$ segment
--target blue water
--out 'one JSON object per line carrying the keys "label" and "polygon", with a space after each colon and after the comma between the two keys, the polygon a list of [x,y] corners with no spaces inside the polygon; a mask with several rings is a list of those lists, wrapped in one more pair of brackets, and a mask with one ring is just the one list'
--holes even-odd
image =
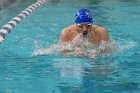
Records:
{"label": "blue water", "polygon": [[[6,2],[8,3],[4,2],[4,0],[1,0],[0,3],[1,8],[0,11],[0,27],[2,27],[4,25],[14,17],[17,15],[26,8],[34,2],[37,0],[27,0],[29,1],[25,0],[16,0],[16,2],[14,3]],[[10,1],[12,2],[14,0]],[[9,0],[6,0],[7,1]]]}
{"label": "blue water", "polygon": [[[139,70],[140,62],[139,64],[140,49],[139,45],[140,39],[139,27],[140,23],[139,21],[140,17],[140,0],[114,0],[110,1],[106,0],[75,0],[69,2],[69,0],[48,0],[48,2],[42,6],[37,9],[30,15],[14,28],[4,41],[0,46],[1,55],[0,56],[0,93],[139,93],[140,91],[140,68]],[[111,39],[115,41],[119,48],[116,52],[105,54],[97,55],[94,60],[76,56],[63,56],[59,54],[47,53],[54,49],[53,48],[52,45],[56,44],[58,40],[60,31],[65,27],[69,25],[74,23],[74,19],[75,11],[80,8],[87,8],[91,10],[93,14],[94,18],[94,23],[105,27],[108,31]],[[40,56],[38,53],[38,51],[42,53]]]}

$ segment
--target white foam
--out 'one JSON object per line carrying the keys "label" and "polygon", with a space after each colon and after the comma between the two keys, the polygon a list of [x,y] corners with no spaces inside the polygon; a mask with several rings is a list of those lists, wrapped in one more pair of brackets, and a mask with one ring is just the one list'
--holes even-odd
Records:
{"label": "white foam", "polygon": [[119,46],[121,50],[128,49],[132,48],[137,46],[139,44],[135,41],[128,41],[127,43],[127,40],[125,44],[124,42],[124,44]]}
{"label": "white foam", "polygon": [[0,35],[0,43],[4,40],[3,36]]}
{"label": "white foam", "polygon": [[[98,46],[94,44],[89,43],[87,40],[83,40],[79,39],[82,41],[76,41],[76,40],[70,43],[56,44],[53,45],[48,47],[43,47],[39,44],[40,43],[36,41],[34,42],[35,48],[32,54],[35,55],[43,55],[54,54],[59,53],[64,50],[68,50],[72,51],[77,47],[79,47],[87,52],[87,53],[92,51],[93,50],[97,51],[98,53],[102,50],[106,48],[108,48],[114,51],[118,50],[118,48],[119,48],[115,42],[116,41],[111,41],[107,42],[103,41],[102,40],[101,45]],[[75,53],[70,53],[73,54]]]}

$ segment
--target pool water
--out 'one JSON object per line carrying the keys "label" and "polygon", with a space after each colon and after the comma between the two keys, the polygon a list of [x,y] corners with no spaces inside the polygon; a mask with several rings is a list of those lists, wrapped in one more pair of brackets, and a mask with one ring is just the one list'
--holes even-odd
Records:
{"label": "pool water", "polygon": [[29,1],[25,0],[15,0],[17,2],[13,2],[15,1],[13,0],[11,0],[11,5],[10,2],[6,2],[8,3],[5,2],[9,0],[4,1],[6,0],[1,0],[0,3],[1,7],[0,12],[0,27],[2,27],[4,25],[14,17],[17,15],[31,4],[35,2],[37,0],[27,0]]}
{"label": "pool water", "polygon": [[[140,68],[139,70],[140,62],[139,64],[140,49],[139,45],[140,39],[139,27],[140,23],[139,21],[140,17],[140,0],[116,0],[112,1],[104,0],[75,0],[69,2],[69,0],[48,0],[44,5],[38,8],[19,24],[14,28],[12,30],[10,34],[8,34],[6,38],[0,46],[1,55],[0,56],[0,75],[1,73],[0,82],[0,93],[139,93],[140,91]],[[58,42],[59,34],[63,28],[70,25],[74,23],[74,19],[75,13],[79,8],[87,8],[91,10],[94,17],[94,23],[105,27],[108,31],[111,39],[114,40],[119,47],[119,49],[115,52],[104,54],[97,55],[95,58],[91,60],[86,58],[75,56],[63,56],[57,53],[51,53],[52,50],[55,50],[51,46],[56,44]]]}

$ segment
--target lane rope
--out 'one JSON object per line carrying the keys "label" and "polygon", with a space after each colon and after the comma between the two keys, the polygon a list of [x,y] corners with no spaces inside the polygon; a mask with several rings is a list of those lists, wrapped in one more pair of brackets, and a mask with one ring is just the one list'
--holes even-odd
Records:
{"label": "lane rope", "polygon": [[34,10],[38,7],[45,3],[47,0],[37,0],[37,1],[29,6],[19,14],[6,24],[0,29],[0,43],[4,40],[8,33],[10,33],[12,28],[14,28],[19,22],[20,24],[20,21],[26,18],[29,14],[33,12],[33,10]]}

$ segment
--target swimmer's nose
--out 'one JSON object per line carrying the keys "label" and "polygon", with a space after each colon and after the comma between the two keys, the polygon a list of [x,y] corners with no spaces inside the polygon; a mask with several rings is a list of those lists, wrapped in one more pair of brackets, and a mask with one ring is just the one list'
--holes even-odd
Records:
{"label": "swimmer's nose", "polygon": [[87,27],[85,25],[83,28],[83,31],[87,31]]}

